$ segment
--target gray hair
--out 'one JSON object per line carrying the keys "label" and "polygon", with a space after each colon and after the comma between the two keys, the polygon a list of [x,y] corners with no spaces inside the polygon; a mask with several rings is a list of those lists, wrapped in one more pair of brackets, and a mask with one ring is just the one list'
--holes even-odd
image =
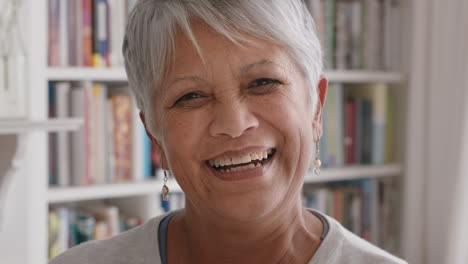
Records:
{"label": "gray hair", "polygon": [[123,47],[123,53],[125,60],[125,66],[130,86],[136,98],[138,108],[146,114],[152,114],[150,107],[156,88],[160,86],[167,71],[170,56],[174,56],[175,44],[174,38],[177,29],[181,29],[193,43],[197,51],[202,55],[190,25],[190,20],[198,20],[205,23],[217,32],[236,44],[248,42],[238,31],[279,45],[286,49],[301,69],[310,85],[310,93],[312,105],[315,111],[318,99],[316,87],[323,72],[323,56],[321,47],[315,31],[315,27],[312,17],[301,0],[139,0],[130,15],[126,30]]}

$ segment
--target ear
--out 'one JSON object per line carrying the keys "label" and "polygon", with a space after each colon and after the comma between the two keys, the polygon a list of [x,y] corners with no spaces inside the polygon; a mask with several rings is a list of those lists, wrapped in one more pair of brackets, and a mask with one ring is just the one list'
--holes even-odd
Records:
{"label": "ear", "polygon": [[318,87],[318,103],[313,121],[314,138],[314,142],[317,142],[322,135],[323,131],[322,127],[322,123],[323,111],[325,103],[328,86],[328,80],[326,77],[322,77],[319,82]]}
{"label": "ear", "polygon": [[139,116],[141,120],[144,125],[145,130],[150,140],[153,144],[154,147],[155,145],[156,150],[160,156],[161,164],[161,168],[165,170],[169,170],[169,166],[168,165],[166,156],[161,144],[159,140],[154,137],[151,133],[149,127],[146,122],[144,113],[141,111],[140,110]]}

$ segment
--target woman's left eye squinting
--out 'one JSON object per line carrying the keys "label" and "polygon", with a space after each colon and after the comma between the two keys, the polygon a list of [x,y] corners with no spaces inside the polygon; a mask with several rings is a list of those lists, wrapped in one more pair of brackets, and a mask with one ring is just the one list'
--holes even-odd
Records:
{"label": "woman's left eye squinting", "polygon": [[174,104],[174,106],[184,106],[192,104],[194,104],[194,102],[197,99],[205,97],[201,94],[197,92],[191,92],[182,96],[178,99],[176,101]]}
{"label": "woman's left eye squinting", "polygon": [[249,82],[248,88],[258,88],[263,89],[272,87],[278,84],[281,84],[281,82],[275,79],[267,78],[262,78],[254,80],[250,84]]}

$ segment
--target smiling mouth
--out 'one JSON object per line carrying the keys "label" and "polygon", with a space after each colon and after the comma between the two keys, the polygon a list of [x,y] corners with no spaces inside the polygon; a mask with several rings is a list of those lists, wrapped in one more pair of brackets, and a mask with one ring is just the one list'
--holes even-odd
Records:
{"label": "smiling mouth", "polygon": [[276,152],[276,149],[270,149],[266,151],[255,152],[245,155],[241,157],[225,158],[215,159],[206,161],[206,164],[216,170],[222,173],[239,172],[254,168],[263,166],[265,164],[270,161]]}

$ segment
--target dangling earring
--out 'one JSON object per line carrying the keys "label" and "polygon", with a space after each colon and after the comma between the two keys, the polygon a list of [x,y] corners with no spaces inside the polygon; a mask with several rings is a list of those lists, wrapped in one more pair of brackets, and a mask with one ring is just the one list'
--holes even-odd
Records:
{"label": "dangling earring", "polygon": [[315,142],[316,148],[316,156],[314,161],[313,162],[313,172],[317,177],[320,173],[320,171],[321,161],[319,157],[319,150],[320,146],[319,144],[319,140],[317,140],[316,144]]}
{"label": "dangling earring", "polygon": [[164,184],[162,188],[162,200],[165,201],[169,201],[169,189],[166,184],[168,179],[167,173],[168,173],[165,169],[164,171]]}

